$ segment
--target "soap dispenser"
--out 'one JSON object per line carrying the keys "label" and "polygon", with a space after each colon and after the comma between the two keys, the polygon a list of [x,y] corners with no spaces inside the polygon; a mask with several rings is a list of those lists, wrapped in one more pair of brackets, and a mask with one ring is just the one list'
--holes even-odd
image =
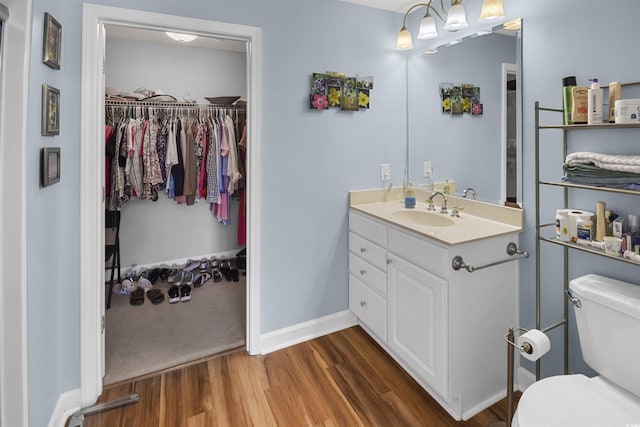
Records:
{"label": "soap dispenser", "polygon": [[416,202],[416,200],[414,192],[412,187],[412,183],[409,183],[409,186],[407,190],[404,202],[405,202],[405,208],[409,208],[410,209],[415,208]]}

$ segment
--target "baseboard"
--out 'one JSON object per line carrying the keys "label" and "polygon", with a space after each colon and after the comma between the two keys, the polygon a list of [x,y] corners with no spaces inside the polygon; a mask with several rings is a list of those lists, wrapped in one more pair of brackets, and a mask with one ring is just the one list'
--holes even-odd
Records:
{"label": "baseboard", "polygon": [[67,420],[73,413],[81,407],[81,389],[75,389],[63,393],[59,396],[58,401],[49,422],[48,427],[64,427]]}
{"label": "baseboard", "polygon": [[336,313],[271,332],[261,335],[261,353],[265,354],[306,341],[359,324],[356,317],[349,309]]}
{"label": "baseboard", "polygon": [[[220,259],[226,259],[235,258],[239,250],[240,249],[231,250],[212,254],[205,254],[200,256],[188,258],[180,258],[145,264],[137,264],[132,266],[122,267],[121,274],[122,272],[122,277],[126,277],[129,272],[132,268],[139,271],[148,270],[160,266],[167,266],[172,268],[172,266],[182,266],[186,264],[188,260],[199,261],[204,258],[209,259],[213,257]],[[104,270],[110,271],[110,267]]]}
{"label": "baseboard", "polygon": [[523,392],[530,386],[536,382],[536,378],[534,374],[523,368],[519,367],[517,371],[517,389]]}

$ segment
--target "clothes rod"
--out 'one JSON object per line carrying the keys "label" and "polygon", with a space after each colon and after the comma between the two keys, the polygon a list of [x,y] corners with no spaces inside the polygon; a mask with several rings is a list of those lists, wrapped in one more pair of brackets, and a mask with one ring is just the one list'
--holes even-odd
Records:
{"label": "clothes rod", "polygon": [[169,102],[157,102],[135,101],[129,101],[105,100],[105,106],[126,108],[133,107],[139,107],[163,109],[175,108],[186,109],[220,109],[241,110],[245,110],[247,106],[239,106],[215,104],[204,104]]}

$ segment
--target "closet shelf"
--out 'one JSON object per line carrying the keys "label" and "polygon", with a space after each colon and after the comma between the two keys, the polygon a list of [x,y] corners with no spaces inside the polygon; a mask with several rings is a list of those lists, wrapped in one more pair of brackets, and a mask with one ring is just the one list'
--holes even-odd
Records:
{"label": "closet shelf", "polygon": [[[600,124],[591,124],[593,125],[585,124],[559,125],[541,125],[537,128],[542,129],[557,129],[570,130],[601,129],[624,128],[640,128],[640,123],[604,123]],[[561,111],[563,110],[551,109],[547,109],[544,111]],[[540,110],[544,110],[541,107]]]}
{"label": "closet shelf", "polygon": [[122,101],[105,99],[105,106],[122,107],[150,107],[162,109],[170,108],[189,109],[209,109],[213,108],[217,109],[244,110],[246,109],[246,105],[237,106],[231,105],[214,104],[210,103],[206,104],[201,104],[181,102],[159,102],[137,101]]}

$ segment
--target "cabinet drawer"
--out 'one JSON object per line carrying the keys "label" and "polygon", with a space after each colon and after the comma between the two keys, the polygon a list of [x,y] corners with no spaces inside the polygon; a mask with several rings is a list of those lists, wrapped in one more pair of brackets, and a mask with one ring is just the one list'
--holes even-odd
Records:
{"label": "cabinet drawer", "polygon": [[381,339],[386,342],[387,336],[387,307],[386,300],[379,296],[354,276],[350,274],[349,281],[349,308],[360,320],[364,324]]}
{"label": "cabinet drawer", "polygon": [[386,271],[382,271],[358,256],[357,256],[350,252],[349,255],[349,273],[356,277],[375,290],[383,296],[386,296],[387,289],[386,288]]}
{"label": "cabinet drawer", "polygon": [[363,215],[350,211],[349,216],[349,229],[354,232],[383,247],[386,247],[387,243],[387,227],[383,224],[370,219]]}
{"label": "cabinet drawer", "polygon": [[447,250],[423,239],[391,228],[388,235],[388,250],[411,262],[420,266],[434,273],[444,277],[446,276],[445,271]]}
{"label": "cabinet drawer", "polygon": [[370,241],[350,231],[349,236],[349,247],[350,251],[382,270],[386,270],[386,249],[377,245]]}

